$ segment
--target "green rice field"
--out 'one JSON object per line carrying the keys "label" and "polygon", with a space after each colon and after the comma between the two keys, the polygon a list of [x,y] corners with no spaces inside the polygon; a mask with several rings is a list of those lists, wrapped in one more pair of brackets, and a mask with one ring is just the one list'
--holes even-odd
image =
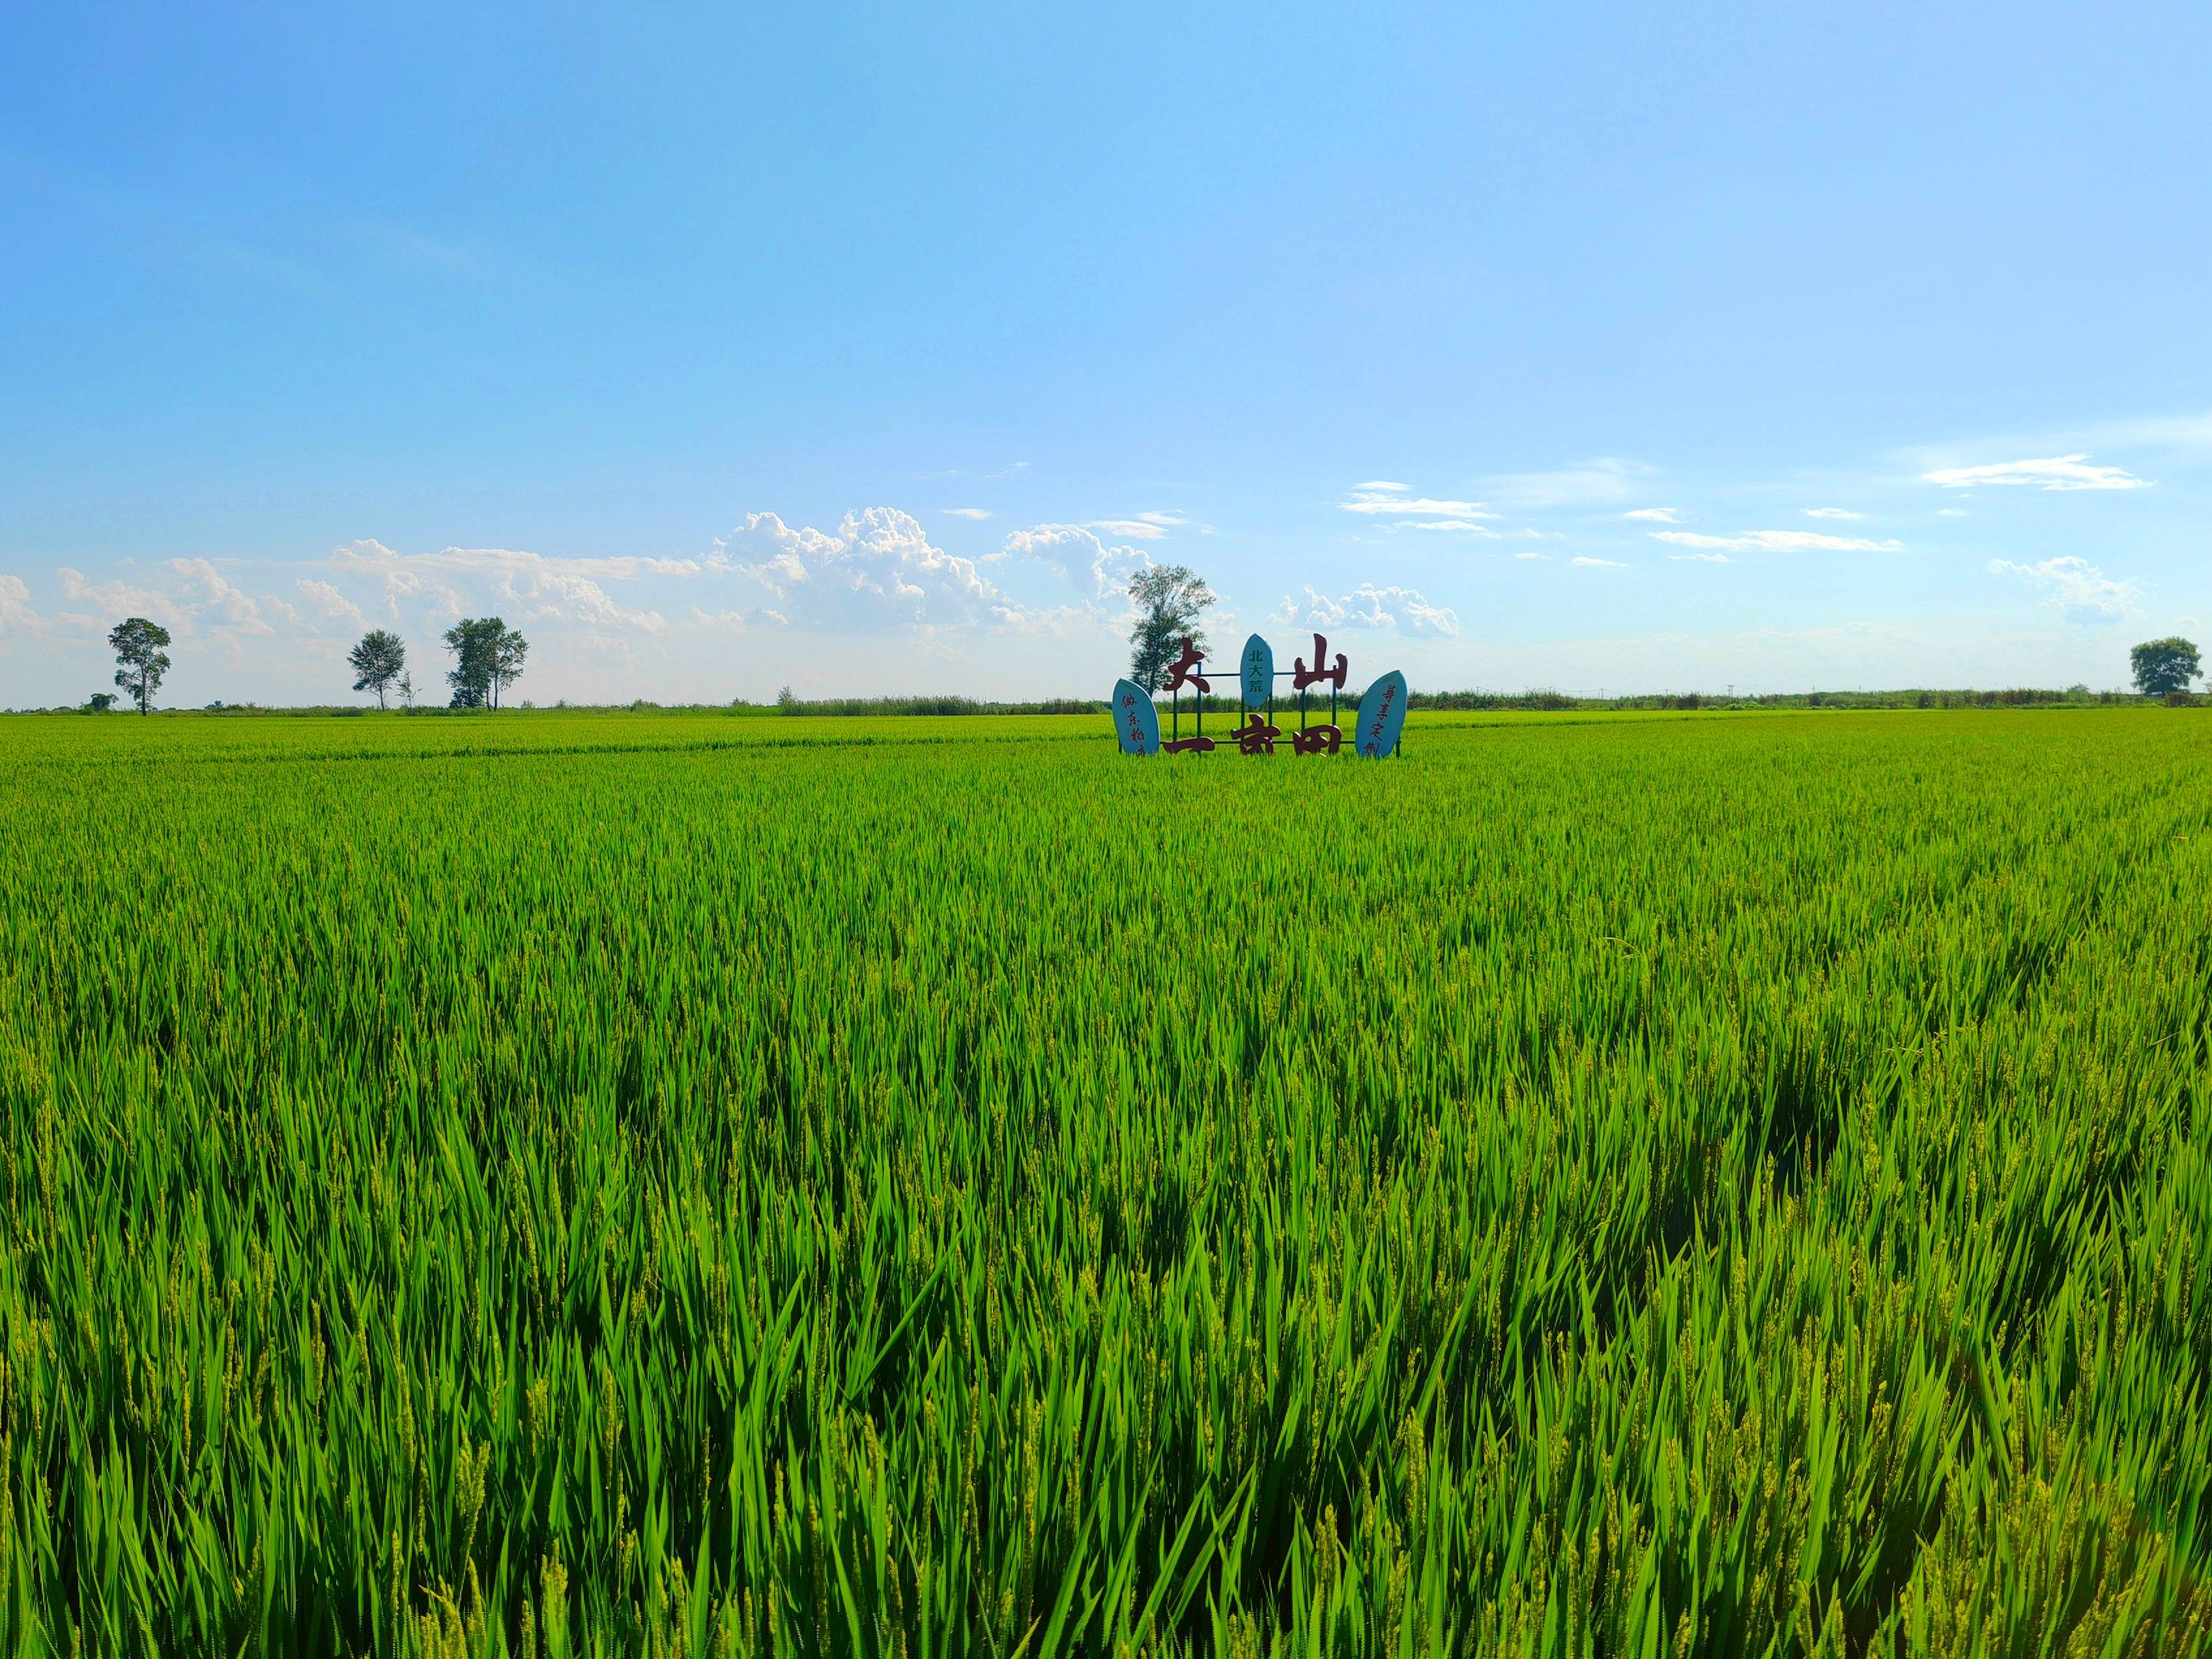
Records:
{"label": "green rice field", "polygon": [[1123,758],[1105,718],[836,719],[513,712],[480,718],[14,718],[0,723],[0,1651],[9,1654],[842,1655],[2193,1655],[2212,1647],[2212,723],[2186,709],[1413,716],[1401,758]]}

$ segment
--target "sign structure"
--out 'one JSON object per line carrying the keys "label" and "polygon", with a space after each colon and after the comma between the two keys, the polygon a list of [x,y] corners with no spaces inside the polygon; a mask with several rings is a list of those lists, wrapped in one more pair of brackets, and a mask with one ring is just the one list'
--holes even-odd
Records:
{"label": "sign structure", "polygon": [[1359,708],[1355,735],[1355,751],[1364,757],[1381,757],[1392,753],[1397,744],[1406,714],[1407,684],[1401,672],[1394,670],[1376,681],[1364,694]]}
{"label": "sign structure", "polygon": [[1115,684],[1113,702],[1117,735],[1123,754],[1157,755],[1162,746],[1157,710],[1148,693],[1125,678]]}
{"label": "sign structure", "polygon": [[1240,680],[1243,708],[1249,710],[1272,703],[1274,674],[1273,649],[1267,641],[1256,633],[1249,636],[1243,649]]}
{"label": "sign structure", "polygon": [[[1299,657],[1290,672],[1276,671],[1271,645],[1256,633],[1248,639],[1240,654],[1238,678],[1243,723],[1229,728],[1224,738],[1243,754],[1269,756],[1285,741],[1292,755],[1331,755],[1347,751],[1365,758],[1384,758],[1397,753],[1408,699],[1403,672],[1393,670],[1371,684],[1361,701],[1349,744],[1338,723],[1338,703],[1349,672],[1346,656],[1340,651],[1330,664],[1326,636],[1314,634],[1311,665]],[[1115,726],[1122,752],[1134,755],[1211,753],[1220,744],[1204,732],[1205,700],[1212,691],[1203,654],[1186,637],[1176,660],[1168,665],[1166,690],[1173,695],[1167,737],[1163,740],[1158,711],[1150,694],[1128,678],[1117,681],[1114,691]],[[1276,681],[1288,678],[1297,697],[1297,726],[1287,730],[1276,723]],[[1194,692],[1194,731],[1188,737],[1181,732],[1181,696],[1186,686]],[[1324,684],[1328,689],[1328,720],[1315,724],[1311,698]]]}

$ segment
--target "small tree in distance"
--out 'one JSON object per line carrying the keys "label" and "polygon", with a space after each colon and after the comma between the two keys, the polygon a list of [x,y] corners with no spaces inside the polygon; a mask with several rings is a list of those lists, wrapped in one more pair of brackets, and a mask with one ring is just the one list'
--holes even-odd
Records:
{"label": "small tree in distance", "polygon": [[444,643],[454,656],[454,665],[446,676],[453,690],[452,706],[455,708],[481,708],[488,702],[490,678],[485,627],[498,620],[463,617],[443,635]]}
{"label": "small tree in distance", "polygon": [[368,631],[349,653],[348,661],[356,675],[353,690],[374,691],[378,697],[380,710],[386,707],[386,690],[405,670],[405,648],[403,641],[393,632],[380,629]]}
{"label": "small tree in distance", "polygon": [[114,678],[115,684],[132,696],[142,715],[149,712],[151,698],[171,665],[165,648],[171,641],[170,633],[158,623],[142,617],[132,617],[119,623],[109,635],[110,644],[117,654],[119,665]]}
{"label": "small tree in distance", "polygon": [[2133,647],[2130,655],[2133,677],[2138,691],[2146,696],[2160,696],[2188,690],[2190,681],[2201,672],[2197,648],[2191,641],[2175,636],[2141,643]]}
{"label": "small tree in distance", "polygon": [[491,640],[491,683],[493,708],[500,707],[503,690],[521,677],[529,647],[526,641],[518,631],[507,629],[498,618],[491,620],[496,630]]}
{"label": "small tree in distance", "polygon": [[1127,592],[1136,612],[1132,635],[1132,680],[1148,692],[1160,689],[1168,667],[1179,655],[1179,641],[1188,637],[1200,655],[1207,649],[1200,623],[1203,611],[1217,601],[1204,579],[1182,565],[1152,565],[1139,570],[1130,579]]}
{"label": "small tree in distance", "polygon": [[454,691],[452,706],[460,708],[498,707],[501,692],[521,676],[528,649],[527,641],[497,617],[462,619],[443,635],[447,647],[454,653],[455,665],[447,677]]}

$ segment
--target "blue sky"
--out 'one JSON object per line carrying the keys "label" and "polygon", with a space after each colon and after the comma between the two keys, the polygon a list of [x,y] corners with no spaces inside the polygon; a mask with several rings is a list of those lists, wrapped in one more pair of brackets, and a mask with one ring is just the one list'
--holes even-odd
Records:
{"label": "blue sky", "polygon": [[1218,645],[1259,627],[1285,656],[1320,627],[1362,680],[1395,665],[1419,684],[1601,690],[2124,682],[2129,643],[2179,629],[2212,645],[2211,21],[2204,7],[171,7],[31,3],[0,13],[0,704],[76,701],[109,681],[105,629],[136,611],[176,631],[167,702],[352,700],[341,655],[365,625],[396,626],[428,684],[453,617],[497,610],[535,642],[521,696],[680,700],[911,690],[1101,695],[1126,656],[1118,586],[1145,559],[1190,562],[1222,593]]}

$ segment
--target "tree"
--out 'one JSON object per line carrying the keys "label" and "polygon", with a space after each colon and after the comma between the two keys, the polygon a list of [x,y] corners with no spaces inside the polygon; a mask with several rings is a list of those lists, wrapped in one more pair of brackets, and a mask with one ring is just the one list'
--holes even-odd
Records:
{"label": "tree", "polygon": [[446,676],[453,690],[453,708],[480,708],[488,704],[491,681],[490,652],[488,629],[504,626],[497,618],[463,618],[443,635],[444,643],[455,657],[454,665]]}
{"label": "tree", "polygon": [[417,692],[411,678],[411,672],[402,673],[395,689],[408,710],[411,713],[415,707]]}
{"label": "tree", "polygon": [[349,653],[347,660],[357,676],[353,689],[357,691],[370,690],[377,695],[380,709],[386,706],[386,689],[405,671],[405,648],[403,641],[393,632],[379,629],[368,632]]}
{"label": "tree", "polygon": [[491,680],[494,708],[499,708],[502,692],[521,677],[529,647],[526,640],[517,631],[507,629],[495,618],[492,622],[497,629],[491,641]]}
{"label": "tree", "polygon": [[520,677],[528,649],[527,641],[497,617],[462,619],[444,635],[445,644],[455,655],[455,665],[447,678],[454,689],[453,708],[498,707],[500,692]]}
{"label": "tree", "polygon": [[1132,679],[1147,691],[1158,690],[1164,682],[1168,667],[1179,654],[1180,641],[1188,638],[1201,655],[1207,647],[1200,624],[1203,611],[1215,603],[1215,598],[1205,580],[1186,567],[1176,565],[1144,567],[1131,578],[1127,590],[1137,616],[1132,632]]}
{"label": "tree", "polygon": [[86,706],[88,711],[94,714],[105,714],[112,711],[117,700],[114,692],[98,692],[91,695]]}
{"label": "tree", "polygon": [[167,629],[145,617],[132,617],[119,623],[109,635],[110,644],[117,654],[119,665],[113,682],[133,697],[142,715],[149,712],[151,698],[171,665],[164,648],[172,641]]}
{"label": "tree", "polygon": [[2187,690],[2190,681],[2201,672],[2197,648],[2191,641],[2173,636],[2135,645],[2130,654],[2132,674],[2138,690],[2144,696],[2157,696]]}

